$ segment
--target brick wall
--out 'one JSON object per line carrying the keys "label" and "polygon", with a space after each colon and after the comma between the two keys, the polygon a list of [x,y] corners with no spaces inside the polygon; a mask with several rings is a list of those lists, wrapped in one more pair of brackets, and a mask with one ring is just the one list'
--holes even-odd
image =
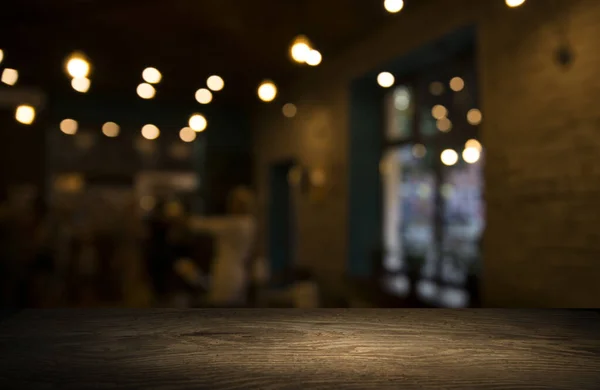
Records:
{"label": "brick wall", "polygon": [[[362,41],[338,58],[325,58],[317,72],[299,82],[289,95],[299,109],[297,117],[290,120],[281,116],[280,105],[268,106],[255,123],[256,178],[259,186],[263,216],[268,199],[267,176],[269,163],[297,156],[306,166],[323,167],[332,173],[332,194],[321,203],[312,203],[303,197],[298,204],[299,261],[311,265],[320,274],[342,276],[346,271],[348,258],[349,216],[349,86],[353,80],[387,62],[460,27],[473,23],[477,24],[480,97],[484,116],[483,141],[487,149],[486,188],[488,226],[484,240],[483,302],[489,306],[600,306],[600,229],[599,182],[600,168],[594,157],[600,155],[600,116],[596,106],[600,93],[600,2],[593,0],[529,0],[519,9],[507,9],[502,0],[429,0],[407,6],[394,23]],[[556,48],[565,40],[571,41],[575,50],[574,63],[566,69],[553,63]]]}

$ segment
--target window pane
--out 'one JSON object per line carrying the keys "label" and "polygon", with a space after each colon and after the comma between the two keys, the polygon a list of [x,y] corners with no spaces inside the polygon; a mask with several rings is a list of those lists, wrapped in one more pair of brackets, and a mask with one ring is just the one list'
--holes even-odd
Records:
{"label": "window pane", "polygon": [[386,140],[391,141],[396,141],[405,139],[411,136],[413,124],[413,95],[411,89],[406,86],[400,86],[393,91],[388,97],[386,106],[387,116],[388,117],[386,129]]}
{"label": "window pane", "polygon": [[482,156],[476,162],[469,164],[463,161],[456,165],[444,169],[443,182],[440,190],[444,206],[443,250],[442,279],[446,282],[457,285],[464,284],[471,268],[478,265],[480,260],[480,240],[485,226],[484,213],[484,207],[482,193],[483,184],[482,173]]}
{"label": "window pane", "polygon": [[422,262],[431,257],[434,246],[435,184],[435,177],[432,167],[427,158],[427,153],[423,145],[406,145],[389,150],[382,161],[382,168],[384,191],[384,240],[386,252],[385,265],[390,270],[398,270],[407,265],[407,261],[414,262]]}

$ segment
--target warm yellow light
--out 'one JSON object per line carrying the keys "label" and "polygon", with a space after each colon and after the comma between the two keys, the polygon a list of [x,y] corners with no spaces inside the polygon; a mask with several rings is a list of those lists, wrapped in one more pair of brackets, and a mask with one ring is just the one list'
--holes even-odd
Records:
{"label": "warm yellow light", "polygon": [[523,4],[524,4],[525,0],[505,0],[505,2],[507,6],[512,8],[520,6]]}
{"label": "warm yellow light", "polygon": [[84,77],[80,78],[76,78],[72,79],[71,84],[73,89],[78,92],[82,93],[86,93],[89,89],[91,84],[91,81],[87,78]]}
{"label": "warm yellow light", "polygon": [[474,139],[469,139],[465,144],[465,148],[474,148],[481,152],[482,150],[482,146],[480,142],[478,140]]}
{"label": "warm yellow light", "polygon": [[311,66],[317,66],[321,63],[322,59],[322,56],[320,52],[316,50],[311,50],[306,58],[306,63]]}
{"label": "warm yellow light", "polygon": [[224,87],[224,80],[220,77],[216,75],[212,75],[214,76],[210,76],[207,80],[207,85],[209,89],[216,92],[221,91]]}
{"label": "warm yellow light", "polygon": [[142,127],[141,133],[144,138],[148,140],[153,140],[158,138],[160,134],[160,130],[156,126],[151,124],[148,124]]}
{"label": "warm yellow light", "polygon": [[449,166],[455,165],[458,161],[458,156],[457,152],[451,149],[445,149],[441,154],[441,161],[444,165]]}
{"label": "warm yellow light", "polygon": [[17,81],[19,76],[18,71],[14,69],[6,68],[2,73],[1,78],[1,82],[11,86],[15,85]]}
{"label": "warm yellow light", "polygon": [[463,150],[462,156],[464,161],[470,164],[473,164],[477,162],[480,158],[480,151],[477,149],[473,147],[468,147]]}
{"label": "warm yellow light", "polygon": [[64,119],[60,124],[60,130],[65,134],[69,135],[73,135],[77,133],[78,129],[78,122],[72,119]]}
{"label": "warm yellow light", "polygon": [[205,117],[200,114],[195,114],[190,117],[190,118],[188,123],[190,128],[196,132],[201,132],[205,130],[207,126],[207,121]]}
{"label": "warm yellow light", "polygon": [[181,129],[179,134],[180,138],[183,142],[193,142],[196,138],[196,132],[192,129],[188,127],[185,127]]}
{"label": "warm yellow light", "polygon": [[283,115],[289,118],[291,118],[295,116],[297,112],[297,108],[295,105],[291,103],[288,103],[284,105],[282,109]]}
{"label": "warm yellow light", "polygon": [[108,122],[103,125],[102,130],[103,134],[108,137],[113,138],[118,136],[120,132],[120,128],[116,123],[112,122]]}
{"label": "warm yellow light", "polygon": [[384,2],[384,6],[387,11],[391,13],[396,13],[402,10],[404,6],[404,1],[402,0],[385,0]]}
{"label": "warm yellow light", "polygon": [[143,99],[151,99],[155,96],[156,92],[155,88],[151,85],[147,83],[140,83],[137,88],[137,95]]}
{"label": "warm yellow light", "polygon": [[310,43],[308,39],[304,36],[298,36],[294,41],[291,47],[290,52],[291,56],[294,61],[298,63],[302,63],[306,62],[310,54],[311,50]]}
{"label": "warm yellow light", "polygon": [[444,90],[444,84],[438,81],[434,82],[433,81],[430,85],[430,93],[435,96],[439,96],[443,94]]}
{"label": "warm yellow light", "polygon": [[451,122],[448,118],[445,117],[438,120],[437,121],[436,125],[439,131],[446,132],[450,131],[452,127],[452,123]]}
{"label": "warm yellow light", "polygon": [[412,153],[415,158],[421,158],[425,156],[426,152],[426,148],[424,145],[420,144],[415,144],[412,149]]}
{"label": "warm yellow light", "polygon": [[380,86],[386,88],[388,88],[392,86],[395,82],[395,78],[391,73],[387,72],[381,72],[377,77],[377,81]]}
{"label": "warm yellow light", "polygon": [[72,78],[86,78],[89,74],[90,70],[90,66],[89,62],[79,55],[74,55],[67,61],[67,71]]}
{"label": "warm yellow light", "polygon": [[145,69],[142,73],[142,77],[144,81],[151,84],[155,84],[159,83],[162,79],[162,75],[156,68],[150,67]]}
{"label": "warm yellow light", "polygon": [[35,109],[31,106],[26,105],[22,105],[16,108],[15,119],[19,122],[23,124],[30,125],[28,124],[34,123],[33,122],[35,118]]}
{"label": "warm yellow light", "polygon": [[432,115],[435,119],[439,120],[446,117],[448,113],[448,110],[442,105],[435,105],[432,109]]}
{"label": "warm yellow light", "polygon": [[465,84],[463,79],[459,77],[455,77],[453,78],[452,78],[449,84],[450,84],[450,87],[453,91],[458,92],[464,89]]}
{"label": "warm yellow light", "polygon": [[274,100],[276,98],[277,94],[277,88],[276,86],[273,82],[269,81],[263,81],[259,87],[258,90],[258,95],[261,100],[265,102],[270,102]]}
{"label": "warm yellow light", "polygon": [[212,100],[212,94],[209,89],[202,88],[197,91],[195,95],[195,99],[201,104],[209,104]]}
{"label": "warm yellow light", "polygon": [[474,125],[478,125],[481,123],[482,119],[482,114],[480,110],[476,109],[472,109],[468,111],[467,116],[467,120],[469,124]]}
{"label": "warm yellow light", "polygon": [[2,49],[0,49],[0,63],[2,63],[4,57],[4,53]]}

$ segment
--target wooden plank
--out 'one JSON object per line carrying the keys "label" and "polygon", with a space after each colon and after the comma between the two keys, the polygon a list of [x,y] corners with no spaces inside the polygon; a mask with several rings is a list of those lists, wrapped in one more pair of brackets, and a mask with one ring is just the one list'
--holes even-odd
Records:
{"label": "wooden plank", "polygon": [[0,323],[0,389],[20,388],[183,389],[302,389],[306,388],[339,389],[597,389],[600,381],[600,315],[595,311],[449,310],[374,310],[120,310],[24,311]]}

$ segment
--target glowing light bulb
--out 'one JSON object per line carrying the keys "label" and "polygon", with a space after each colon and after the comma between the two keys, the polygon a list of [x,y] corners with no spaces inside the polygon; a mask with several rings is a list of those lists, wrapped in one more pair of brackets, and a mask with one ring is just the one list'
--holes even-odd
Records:
{"label": "glowing light bulb", "polygon": [[190,128],[196,132],[200,132],[204,131],[207,127],[207,121],[205,117],[200,114],[195,114],[190,117],[190,118],[188,123]]}
{"label": "glowing light bulb", "polygon": [[224,80],[220,77],[216,75],[212,75],[214,76],[210,76],[207,80],[207,85],[209,89],[216,92],[221,91],[224,87]]}
{"label": "glowing light bulb", "polygon": [[65,134],[69,135],[73,135],[77,133],[78,129],[78,122],[72,119],[64,119],[60,124],[60,130]]}
{"label": "glowing light bulb", "polygon": [[137,93],[139,97],[146,100],[151,99],[155,96],[156,92],[155,88],[151,85],[147,83],[142,83],[138,85],[137,89]]}
{"label": "glowing light bulb", "polygon": [[457,152],[451,149],[445,149],[441,154],[441,161],[444,165],[449,166],[455,165],[458,161],[458,156]]}
{"label": "glowing light bulb", "polygon": [[188,127],[185,127],[181,129],[179,134],[180,138],[182,141],[187,143],[192,142],[196,139],[197,134],[194,130]]}
{"label": "glowing light bulb", "polygon": [[311,66],[317,66],[321,63],[322,59],[322,56],[320,52],[316,50],[311,50],[306,58],[306,63]]}
{"label": "glowing light bulb", "polygon": [[480,158],[480,150],[477,149],[473,147],[468,147],[463,150],[462,156],[464,161],[470,164],[473,164],[477,162]]}
{"label": "glowing light bulb", "polygon": [[404,5],[404,1],[402,0],[385,0],[384,3],[384,8],[390,13],[397,13],[403,9]]}
{"label": "glowing light bulb", "polygon": [[306,37],[301,35],[296,38],[291,46],[290,53],[293,60],[298,63],[305,63],[310,54],[311,50],[310,43]]}
{"label": "glowing light bulb", "polygon": [[113,138],[118,136],[120,132],[120,128],[116,123],[112,122],[108,122],[103,125],[102,130],[103,134],[108,137]]}
{"label": "glowing light bulb", "polygon": [[156,126],[151,124],[148,124],[142,127],[141,133],[144,138],[148,140],[154,140],[158,138],[160,134],[160,130]]}
{"label": "glowing light bulb", "polygon": [[512,8],[520,6],[523,4],[524,4],[525,0],[505,0],[505,2],[507,6]]}
{"label": "glowing light bulb", "polygon": [[84,77],[79,77],[81,78],[73,78],[71,82],[71,85],[74,90],[81,93],[85,93],[89,90],[91,83],[91,82],[88,78]]}
{"label": "glowing light bulb", "polygon": [[26,105],[22,105],[16,108],[15,119],[19,122],[23,124],[29,125],[32,124],[35,118],[35,110],[32,106]]}
{"label": "glowing light bulb", "polygon": [[476,109],[472,109],[468,111],[467,116],[467,120],[469,124],[474,125],[478,125],[481,123],[482,119],[482,114],[480,110]]}
{"label": "glowing light bulb", "polygon": [[273,82],[269,81],[264,81],[259,87],[257,92],[260,99],[265,102],[270,102],[274,100],[277,95],[277,88],[275,84]]}
{"label": "glowing light bulb", "polygon": [[452,78],[449,84],[451,89],[456,92],[458,92],[464,89],[465,84],[463,79],[459,77],[456,77]]}
{"label": "glowing light bulb", "polygon": [[377,77],[377,81],[380,86],[384,88],[388,88],[392,86],[395,82],[395,78],[391,73],[387,72],[381,72]]}
{"label": "glowing light bulb", "polygon": [[291,118],[295,116],[297,112],[297,108],[294,104],[290,103],[286,104],[285,104],[282,109],[283,115],[289,118]]}
{"label": "glowing light bulb", "polygon": [[209,89],[202,88],[197,91],[195,95],[195,99],[201,104],[209,104],[212,100],[212,94]]}
{"label": "glowing light bulb", "polygon": [[159,83],[162,79],[162,75],[156,68],[150,67],[148,68],[147,68],[142,72],[142,76],[143,80],[150,84],[155,84]]}
{"label": "glowing light bulb", "polygon": [[67,63],[67,71],[69,75],[73,78],[85,78],[89,75],[90,69],[90,65],[88,61],[81,55],[75,54],[70,57]]}

